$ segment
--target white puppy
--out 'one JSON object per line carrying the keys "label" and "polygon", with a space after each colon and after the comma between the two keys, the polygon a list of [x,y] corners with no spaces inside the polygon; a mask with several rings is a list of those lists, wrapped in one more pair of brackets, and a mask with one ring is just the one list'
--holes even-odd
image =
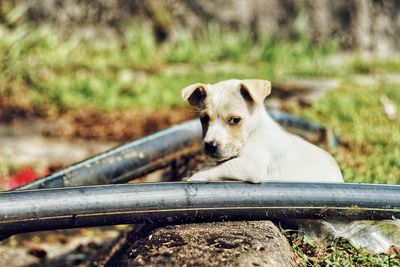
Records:
{"label": "white puppy", "polygon": [[264,100],[271,92],[271,82],[263,80],[228,80],[213,84],[194,84],[182,89],[182,97],[199,110],[203,129],[204,145],[204,152],[218,162],[216,166],[201,170],[192,176],[188,181],[212,181],[228,179],[232,179],[257,183],[269,181],[330,182],[343,182],[342,174],[335,160],[325,151],[299,137],[288,133],[269,117],[264,108]]}

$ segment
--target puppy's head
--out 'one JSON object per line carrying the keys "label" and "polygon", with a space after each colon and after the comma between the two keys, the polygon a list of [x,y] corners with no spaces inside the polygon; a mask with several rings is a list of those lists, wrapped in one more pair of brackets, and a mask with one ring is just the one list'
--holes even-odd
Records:
{"label": "puppy's head", "polygon": [[199,83],[188,86],[182,90],[182,98],[199,111],[203,131],[204,151],[207,155],[219,161],[223,161],[238,156],[242,147],[247,141],[248,137],[256,125],[255,109],[263,105],[264,100],[271,90],[271,82],[264,80],[228,80],[213,84],[205,84]]}

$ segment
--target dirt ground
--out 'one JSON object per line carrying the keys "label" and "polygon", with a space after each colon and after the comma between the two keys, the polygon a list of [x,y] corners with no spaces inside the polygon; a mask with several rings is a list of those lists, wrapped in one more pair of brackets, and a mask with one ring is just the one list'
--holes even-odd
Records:
{"label": "dirt ground", "polygon": [[29,107],[21,106],[0,98],[0,121],[7,123],[14,123],[17,121],[21,121],[26,124],[33,122],[40,122],[40,131],[43,136],[68,139],[82,138],[87,139],[93,139],[98,141],[115,142],[123,142],[132,140],[166,128],[170,126],[192,118],[196,117],[196,113],[191,108],[177,108],[163,109],[148,111],[135,111],[131,110],[125,111],[105,111],[89,109],[83,109],[53,114],[41,113]]}

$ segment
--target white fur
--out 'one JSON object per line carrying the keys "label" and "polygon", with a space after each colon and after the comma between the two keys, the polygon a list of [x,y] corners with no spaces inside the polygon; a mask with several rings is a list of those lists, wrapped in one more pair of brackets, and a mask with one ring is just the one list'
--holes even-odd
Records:
{"label": "white fur", "polygon": [[[223,162],[216,166],[201,170],[190,177],[188,181],[213,181],[231,179],[256,183],[271,181],[327,182],[343,182],[341,171],[332,156],[323,150],[299,137],[285,131],[267,114],[262,103],[254,103],[254,111],[246,117],[246,127],[243,127],[242,142],[239,149],[239,153],[233,158]],[[237,80],[231,80],[212,85],[207,85],[207,96],[206,100],[213,104],[208,105],[208,109],[217,114],[224,114],[224,109],[232,108],[229,103],[234,103],[240,109],[246,108],[246,101],[239,102],[240,94],[231,94],[241,81]],[[229,143],[224,127],[230,127],[221,123],[210,126],[205,138],[213,138],[219,140],[225,144]],[[238,140],[230,140],[233,142]]]}

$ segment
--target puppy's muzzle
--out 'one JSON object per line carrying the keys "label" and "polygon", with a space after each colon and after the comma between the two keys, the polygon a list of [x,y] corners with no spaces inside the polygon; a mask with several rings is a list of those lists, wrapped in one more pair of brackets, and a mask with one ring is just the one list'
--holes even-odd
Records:
{"label": "puppy's muzzle", "polygon": [[205,154],[206,154],[212,157],[216,157],[216,158],[220,157],[219,152],[219,144],[217,142],[213,141],[209,142],[205,142],[204,145],[204,150]]}

